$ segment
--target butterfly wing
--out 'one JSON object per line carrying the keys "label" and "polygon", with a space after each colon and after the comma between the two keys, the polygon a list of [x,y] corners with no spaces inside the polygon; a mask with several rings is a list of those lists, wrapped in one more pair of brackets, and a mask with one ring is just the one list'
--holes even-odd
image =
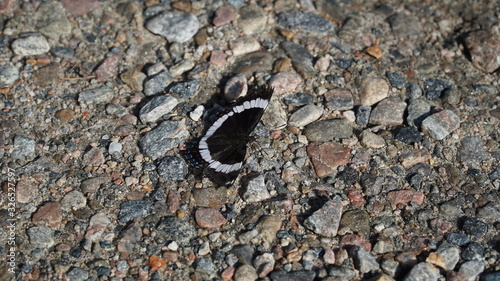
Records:
{"label": "butterfly wing", "polygon": [[273,92],[271,88],[267,86],[261,86],[252,90],[246,97],[239,99],[232,108],[219,114],[214,122],[208,129],[204,137],[201,138],[197,145],[188,148],[185,158],[195,166],[200,168],[204,168],[208,176],[215,182],[220,185],[229,185],[233,183],[242,168],[246,153],[246,148],[247,144],[250,139],[249,135],[254,130],[261,118],[268,104]]}

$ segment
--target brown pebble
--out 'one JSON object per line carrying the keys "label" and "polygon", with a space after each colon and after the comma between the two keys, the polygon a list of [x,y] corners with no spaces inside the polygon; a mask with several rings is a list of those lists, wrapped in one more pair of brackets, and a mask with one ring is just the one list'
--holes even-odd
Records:
{"label": "brown pebble", "polygon": [[74,116],[74,112],[73,110],[68,108],[69,109],[63,109],[56,112],[54,116],[58,119],[65,122],[69,122],[73,120]]}

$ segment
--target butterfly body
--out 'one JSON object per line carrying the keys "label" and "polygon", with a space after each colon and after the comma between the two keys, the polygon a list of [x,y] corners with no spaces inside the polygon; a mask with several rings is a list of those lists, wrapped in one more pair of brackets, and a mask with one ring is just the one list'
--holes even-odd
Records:
{"label": "butterfly body", "polygon": [[236,101],[232,107],[218,114],[214,122],[208,129],[203,137],[197,142],[188,146],[184,154],[187,160],[193,165],[198,168],[204,169],[206,174],[215,182],[220,185],[229,185],[233,183],[242,168],[246,153],[247,144],[252,140],[251,134],[259,122],[268,104],[273,92],[271,88],[267,86],[262,86],[252,89],[248,95]]}

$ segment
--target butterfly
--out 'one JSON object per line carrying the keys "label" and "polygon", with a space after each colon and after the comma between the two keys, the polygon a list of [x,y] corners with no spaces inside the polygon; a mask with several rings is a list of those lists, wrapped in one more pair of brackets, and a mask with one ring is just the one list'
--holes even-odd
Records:
{"label": "butterfly", "polygon": [[229,108],[217,114],[213,123],[198,141],[187,144],[183,154],[190,164],[198,168],[203,169],[204,173],[214,182],[219,185],[232,185],[239,174],[242,167],[246,154],[247,144],[253,139],[250,135],[254,130],[262,117],[266,109],[273,94],[273,89],[267,85],[253,87],[247,95],[239,99]]}

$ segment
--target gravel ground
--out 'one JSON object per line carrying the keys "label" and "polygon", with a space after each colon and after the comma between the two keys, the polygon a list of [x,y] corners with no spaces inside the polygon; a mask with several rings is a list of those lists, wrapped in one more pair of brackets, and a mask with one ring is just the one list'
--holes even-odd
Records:
{"label": "gravel ground", "polygon": [[[0,280],[385,280],[500,280],[500,168],[499,127],[500,7],[496,1],[336,1],[293,0],[259,1],[98,1],[94,0],[28,1],[0,1],[0,59],[2,186]],[[186,142],[199,137],[215,113],[252,86],[265,83],[275,88],[274,96],[256,132],[242,172],[234,186],[218,187],[187,163],[180,153]]]}

